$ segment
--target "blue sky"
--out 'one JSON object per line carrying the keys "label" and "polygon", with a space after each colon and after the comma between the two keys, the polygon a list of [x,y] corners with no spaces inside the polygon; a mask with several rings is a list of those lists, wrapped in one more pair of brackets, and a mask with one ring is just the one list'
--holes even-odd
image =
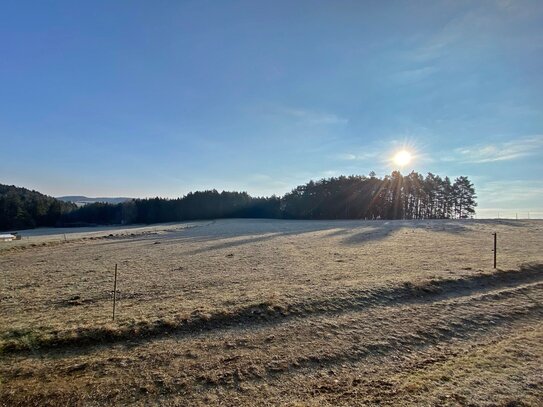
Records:
{"label": "blue sky", "polygon": [[474,181],[479,197],[479,216],[543,214],[543,1],[267,1],[91,1],[0,1],[0,182],[33,188],[51,195],[81,194],[91,196],[177,197],[195,189],[245,190],[254,195],[282,194],[309,180],[343,174],[391,173],[390,155],[406,145],[416,156],[408,170],[454,176],[467,175]]}

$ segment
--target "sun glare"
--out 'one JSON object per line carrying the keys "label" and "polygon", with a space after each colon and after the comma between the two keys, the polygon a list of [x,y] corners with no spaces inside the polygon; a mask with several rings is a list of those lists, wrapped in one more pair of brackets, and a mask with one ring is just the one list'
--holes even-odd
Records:
{"label": "sun glare", "polygon": [[401,167],[402,167],[409,164],[412,160],[412,156],[410,152],[406,150],[401,150],[394,155],[393,160],[395,164]]}

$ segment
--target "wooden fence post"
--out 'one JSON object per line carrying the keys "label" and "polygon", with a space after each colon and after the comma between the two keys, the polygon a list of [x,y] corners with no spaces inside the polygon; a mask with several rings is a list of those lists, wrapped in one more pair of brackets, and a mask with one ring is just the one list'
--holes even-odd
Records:
{"label": "wooden fence post", "polygon": [[494,244],[493,255],[494,253],[493,266],[495,270],[497,267],[497,232],[495,232],[494,234],[493,232],[494,240]]}
{"label": "wooden fence post", "polygon": [[115,264],[114,281],[113,300],[113,321],[115,320],[115,316],[116,300],[116,296],[117,278],[117,264]]}

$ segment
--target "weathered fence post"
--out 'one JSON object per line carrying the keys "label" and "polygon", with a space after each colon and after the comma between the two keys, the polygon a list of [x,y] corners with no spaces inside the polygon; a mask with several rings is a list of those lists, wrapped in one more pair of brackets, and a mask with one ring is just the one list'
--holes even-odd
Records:
{"label": "weathered fence post", "polygon": [[494,242],[493,255],[494,253],[493,266],[495,270],[497,267],[497,232],[495,232],[496,233],[493,233],[494,238]]}
{"label": "weathered fence post", "polygon": [[116,294],[117,278],[117,264],[115,264],[114,280],[113,299],[113,315],[112,317],[114,322],[115,318],[116,298]]}

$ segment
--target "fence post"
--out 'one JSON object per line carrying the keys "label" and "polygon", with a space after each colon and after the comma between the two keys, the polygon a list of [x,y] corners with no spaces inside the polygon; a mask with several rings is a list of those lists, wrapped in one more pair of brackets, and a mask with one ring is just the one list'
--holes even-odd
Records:
{"label": "fence post", "polygon": [[495,232],[493,233],[494,239],[494,244],[493,255],[494,253],[493,266],[495,270],[497,267],[497,232]]}
{"label": "fence post", "polygon": [[115,320],[115,316],[116,300],[116,295],[117,277],[117,264],[115,264],[114,280],[113,299],[113,313],[112,317],[113,321]]}

